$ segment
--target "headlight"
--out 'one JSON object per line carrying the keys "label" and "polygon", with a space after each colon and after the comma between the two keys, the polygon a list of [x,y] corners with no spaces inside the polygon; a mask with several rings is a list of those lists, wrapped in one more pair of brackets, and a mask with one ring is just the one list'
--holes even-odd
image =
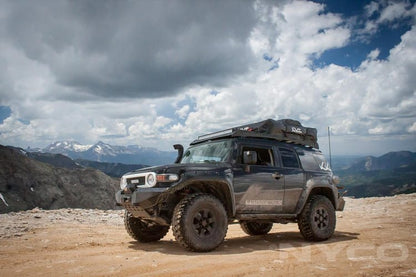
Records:
{"label": "headlight", "polygon": [[123,191],[127,186],[127,182],[126,178],[122,177],[121,176],[120,183],[120,187]]}
{"label": "headlight", "polygon": [[156,175],[155,173],[151,173],[147,175],[146,182],[149,187],[151,187],[155,186],[157,182]]}
{"label": "headlight", "polygon": [[333,183],[336,185],[338,185],[340,182],[340,178],[338,176],[334,175],[332,178]]}

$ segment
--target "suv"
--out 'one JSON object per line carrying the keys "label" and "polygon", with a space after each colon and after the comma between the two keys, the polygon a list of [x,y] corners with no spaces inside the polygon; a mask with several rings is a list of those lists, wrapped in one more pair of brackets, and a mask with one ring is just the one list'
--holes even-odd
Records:
{"label": "suv", "polygon": [[316,129],[303,127],[297,120],[269,120],[238,127],[198,137],[184,153],[182,145],[173,146],[179,151],[175,164],[145,168],[125,174],[121,179],[121,190],[116,193],[116,203],[126,209],[124,219],[125,227],[130,236],[140,242],[151,242],[163,239],[172,224],[173,234],[178,242],[188,250],[202,252],[213,250],[222,243],[226,235],[228,224],[238,220],[242,228],[248,235],[265,235],[271,230],[273,223],[297,222],[300,231],[305,240],[320,241],[330,238],[333,234],[336,222],[335,210],[342,211],[345,203],[337,187],[339,180],[332,172],[316,142]]}

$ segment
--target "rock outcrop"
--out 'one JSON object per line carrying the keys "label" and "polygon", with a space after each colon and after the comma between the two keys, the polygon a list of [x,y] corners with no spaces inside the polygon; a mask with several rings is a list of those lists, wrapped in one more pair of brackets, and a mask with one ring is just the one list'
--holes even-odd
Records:
{"label": "rock outcrop", "polygon": [[0,213],[32,209],[36,207],[44,209],[73,208],[86,208],[109,209],[115,208],[115,204],[114,195],[118,187],[118,179],[110,177],[98,170],[88,168],[76,169],[59,168],[33,159],[27,156],[26,152],[12,147],[0,146]]}

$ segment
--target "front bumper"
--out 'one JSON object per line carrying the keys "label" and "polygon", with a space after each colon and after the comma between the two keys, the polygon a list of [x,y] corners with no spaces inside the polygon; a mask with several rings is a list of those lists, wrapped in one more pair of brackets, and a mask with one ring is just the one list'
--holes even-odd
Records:
{"label": "front bumper", "polygon": [[130,193],[126,193],[121,190],[117,192],[115,196],[117,205],[122,206],[133,216],[150,222],[154,222],[160,225],[170,225],[167,219],[158,216],[158,208],[157,208],[159,197],[168,188],[137,188],[134,192]]}
{"label": "front bumper", "polygon": [[161,193],[165,192],[169,188],[137,188],[134,192],[130,193],[126,193],[122,190],[118,191],[115,196],[117,205],[122,206],[127,205],[125,204],[136,206],[141,206],[150,207],[154,205],[154,202]]}

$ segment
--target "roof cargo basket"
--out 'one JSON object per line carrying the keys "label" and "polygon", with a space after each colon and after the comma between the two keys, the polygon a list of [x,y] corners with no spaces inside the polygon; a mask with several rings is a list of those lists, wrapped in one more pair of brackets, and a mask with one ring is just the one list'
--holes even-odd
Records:
{"label": "roof cargo basket", "polygon": [[291,119],[284,119],[278,120],[268,119],[263,121],[232,128],[200,136],[193,142],[190,144],[195,144],[203,141],[225,137],[260,137],[290,142],[319,149],[319,146],[317,142],[317,129],[302,126],[299,121]]}

